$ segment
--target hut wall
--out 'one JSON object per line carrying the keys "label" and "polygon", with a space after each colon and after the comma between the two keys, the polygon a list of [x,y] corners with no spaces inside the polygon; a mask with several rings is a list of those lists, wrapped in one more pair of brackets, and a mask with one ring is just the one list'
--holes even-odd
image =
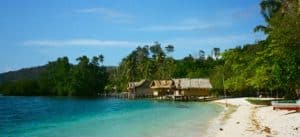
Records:
{"label": "hut wall", "polygon": [[137,87],[135,91],[135,95],[138,96],[142,96],[140,97],[145,96],[152,96],[153,94],[150,88],[148,87]]}
{"label": "hut wall", "polygon": [[208,89],[192,88],[194,89],[183,89],[182,95],[187,96],[208,96],[209,94]]}
{"label": "hut wall", "polygon": [[169,89],[153,89],[152,92],[153,90],[152,95],[157,96],[164,96],[172,93],[169,92],[171,91],[168,92]]}
{"label": "hut wall", "polygon": [[153,94],[149,86],[150,82],[147,81],[145,82],[140,86],[135,88],[135,96],[138,97],[146,97],[153,96]]}

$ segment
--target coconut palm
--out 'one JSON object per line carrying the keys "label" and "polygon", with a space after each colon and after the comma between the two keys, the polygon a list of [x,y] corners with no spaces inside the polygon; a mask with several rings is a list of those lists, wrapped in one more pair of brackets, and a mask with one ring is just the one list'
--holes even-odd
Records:
{"label": "coconut palm", "polygon": [[99,61],[100,61],[102,66],[103,66],[104,58],[104,57],[101,53],[99,56]]}
{"label": "coconut palm", "polygon": [[254,32],[262,31],[263,32],[266,34],[267,34],[272,30],[272,26],[270,24],[270,20],[275,13],[279,10],[284,0],[262,0],[260,4],[261,11],[260,11],[265,20],[265,21],[267,24],[266,26],[262,25],[259,25],[254,28]]}
{"label": "coconut palm", "polygon": [[173,52],[174,52],[174,46],[173,45],[169,45],[165,47],[167,54],[169,54]]}
{"label": "coconut palm", "polygon": [[218,58],[219,60],[220,54],[220,48],[213,48],[213,55],[217,61]]}

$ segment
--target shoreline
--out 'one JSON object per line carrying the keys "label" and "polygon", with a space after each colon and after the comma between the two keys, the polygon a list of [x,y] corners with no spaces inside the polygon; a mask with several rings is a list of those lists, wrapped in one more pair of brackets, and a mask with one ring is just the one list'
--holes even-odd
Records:
{"label": "shoreline", "polygon": [[[271,106],[267,106],[255,105],[251,104],[244,98],[231,98],[226,100],[224,99],[213,101],[212,102],[225,108],[217,117],[210,121],[208,128],[206,132],[206,136],[211,137],[241,137],[239,136],[252,137],[295,137],[300,136],[300,113],[298,112],[282,110],[273,110]],[[225,102],[227,102],[229,106],[225,107]]]}

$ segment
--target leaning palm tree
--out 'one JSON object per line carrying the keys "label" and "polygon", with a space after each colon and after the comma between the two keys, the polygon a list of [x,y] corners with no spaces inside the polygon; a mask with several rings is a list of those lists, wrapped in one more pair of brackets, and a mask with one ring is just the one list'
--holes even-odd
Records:
{"label": "leaning palm tree", "polygon": [[263,32],[266,34],[267,34],[272,30],[272,26],[270,24],[270,20],[273,16],[280,8],[281,7],[284,0],[262,0],[260,4],[261,11],[260,11],[265,20],[265,21],[267,24],[266,26],[262,25],[259,25],[254,28],[254,32],[262,31]]}

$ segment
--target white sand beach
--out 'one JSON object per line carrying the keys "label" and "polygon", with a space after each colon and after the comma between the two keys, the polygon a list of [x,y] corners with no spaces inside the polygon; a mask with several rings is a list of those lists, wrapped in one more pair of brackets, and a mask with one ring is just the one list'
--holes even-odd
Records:
{"label": "white sand beach", "polygon": [[208,136],[213,137],[300,137],[300,112],[296,113],[295,111],[277,110],[273,110],[271,106],[265,106],[253,105],[246,101],[246,98],[231,98],[233,99],[221,100],[214,101],[214,102],[224,106],[226,102],[230,105],[224,109],[226,110],[217,118],[210,122],[210,126],[208,130]]}

